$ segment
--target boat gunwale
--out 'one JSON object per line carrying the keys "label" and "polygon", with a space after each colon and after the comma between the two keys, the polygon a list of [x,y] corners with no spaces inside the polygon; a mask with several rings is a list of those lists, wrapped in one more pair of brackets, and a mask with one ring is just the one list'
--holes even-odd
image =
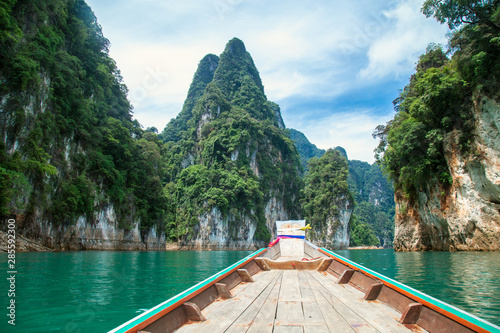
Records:
{"label": "boat gunwale", "polygon": [[267,248],[261,248],[253,253],[202,281],[148,310],[108,332],[109,333],[131,333],[136,332],[144,328],[170,312],[192,298],[196,296],[242,267],[246,265],[267,251]]}
{"label": "boat gunwale", "polygon": [[466,327],[477,332],[493,332],[492,330],[500,331],[500,327],[454,306],[433,297],[390,278],[354,262],[331,251],[324,248],[318,248],[318,251],[333,258],[343,264],[370,277],[381,281],[386,286],[417,302]]}

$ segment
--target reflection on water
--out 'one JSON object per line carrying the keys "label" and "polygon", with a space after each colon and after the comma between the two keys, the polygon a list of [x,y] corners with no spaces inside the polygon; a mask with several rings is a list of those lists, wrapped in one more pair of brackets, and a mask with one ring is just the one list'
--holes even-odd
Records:
{"label": "reflection on water", "polygon": [[[7,320],[0,321],[0,332],[32,333],[55,332],[105,332],[133,318],[139,313],[156,305],[214,274],[251,253],[247,251],[221,251],[203,252],[190,251],[186,252],[72,252],[50,253],[17,253],[16,310],[16,326],[7,325]],[[0,291],[8,290],[7,279],[0,279]],[[7,257],[3,255],[0,259],[0,267],[7,267]],[[1,292],[2,304],[8,304],[7,293]]]}
{"label": "reflection on water", "polygon": [[425,293],[498,325],[500,324],[500,284],[498,278],[500,274],[500,253],[496,252],[394,252],[391,248],[382,250],[347,250],[335,252],[349,259]]}

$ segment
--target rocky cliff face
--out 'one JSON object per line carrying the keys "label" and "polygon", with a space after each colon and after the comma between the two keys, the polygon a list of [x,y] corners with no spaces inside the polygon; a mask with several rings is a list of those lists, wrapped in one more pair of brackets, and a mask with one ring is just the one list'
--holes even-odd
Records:
{"label": "rocky cliff face", "polygon": [[400,194],[396,192],[396,232],[394,245],[396,250],[500,250],[500,104],[498,99],[476,95],[474,105],[475,131],[474,154],[468,158],[459,153],[458,144],[459,132],[455,131],[445,137],[445,156],[454,182],[449,189],[444,189],[438,186],[428,186],[425,191],[419,191],[417,201],[411,203]]}
{"label": "rocky cliff face", "polygon": [[265,207],[265,213],[266,225],[271,234],[271,238],[273,239],[277,238],[276,221],[285,221],[297,218],[296,212],[292,211],[292,212],[284,206],[282,199],[275,197],[270,198]]}
{"label": "rocky cliff face", "polygon": [[[38,237],[33,237],[46,247],[56,250],[155,250],[165,250],[166,240],[164,235],[158,234],[155,228],[150,229],[147,233],[141,233],[140,228],[140,223],[135,223],[133,228],[125,230],[119,226],[113,206],[110,206],[97,213],[94,221],[90,222],[84,217],[80,217],[75,224],[58,226],[43,220],[34,221],[31,225],[37,228],[30,233],[33,235],[38,235]],[[21,217],[18,225],[22,228],[23,222]]]}
{"label": "rocky cliff face", "polygon": [[[120,227],[113,206],[109,206],[101,211],[97,212],[93,221],[88,221],[86,217],[82,215],[74,224],[57,225],[43,218],[43,214],[31,214],[27,216],[23,214],[15,215],[11,215],[10,218],[15,220],[18,231],[26,235],[32,240],[45,247],[56,251],[75,250],[165,250],[167,242],[164,234],[157,232],[156,228],[151,228],[145,232],[140,230],[140,222],[138,221],[134,224],[133,228],[126,228]],[[25,251],[40,251],[36,248],[29,248]]]}
{"label": "rocky cliff face", "polygon": [[326,226],[322,228],[316,228],[313,230],[308,232],[308,239],[318,246],[330,249],[347,249],[350,243],[349,224],[353,210],[352,203],[346,198],[342,198],[334,205],[339,207],[339,214],[333,217],[328,218],[327,221]]}
{"label": "rocky cliff face", "polygon": [[[252,214],[232,214],[225,216],[217,207],[205,212],[198,217],[199,222],[194,233],[194,237],[188,240],[181,240],[177,246],[181,249],[204,250],[256,250],[266,245],[261,241],[255,240],[256,224]],[[269,200],[264,210],[266,226],[274,239],[277,235],[275,222],[281,220],[288,220],[290,214],[284,209],[282,201],[274,197]],[[238,221],[237,225],[233,221]]]}

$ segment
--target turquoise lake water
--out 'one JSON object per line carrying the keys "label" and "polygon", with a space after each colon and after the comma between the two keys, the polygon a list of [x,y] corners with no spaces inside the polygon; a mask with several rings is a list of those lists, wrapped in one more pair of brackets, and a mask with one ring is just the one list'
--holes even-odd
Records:
{"label": "turquoise lake water", "polygon": [[[7,311],[8,302],[7,259],[5,254],[0,257],[0,267],[5,267],[0,290],[3,310],[0,332],[38,333],[51,332],[105,332],[127,321],[133,317],[212,275],[251,253],[247,251],[210,251],[204,252],[190,251],[186,252],[71,252],[49,253],[18,253],[16,265],[16,326],[7,325]],[[351,250],[335,252],[385,275],[499,325],[500,321],[500,253],[457,253],[439,252],[397,253],[391,250]]]}

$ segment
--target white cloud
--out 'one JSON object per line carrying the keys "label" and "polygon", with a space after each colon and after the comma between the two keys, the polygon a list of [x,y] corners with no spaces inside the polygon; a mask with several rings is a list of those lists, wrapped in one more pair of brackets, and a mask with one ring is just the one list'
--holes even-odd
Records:
{"label": "white cloud", "polygon": [[[156,43],[149,43],[138,41],[132,41],[128,43],[115,45],[111,50],[110,54],[117,63],[118,67],[121,71],[125,83],[129,89],[129,99],[134,107],[134,116],[146,127],[155,126],[161,131],[169,120],[179,113],[200,60],[213,49],[219,43],[221,50],[225,42],[219,42],[213,39],[208,39],[192,45],[172,44],[164,43],[160,40]],[[163,113],[159,112],[164,104]]]}
{"label": "white cloud", "polygon": [[372,133],[377,126],[385,123],[394,117],[394,111],[389,111],[384,114],[380,115],[372,109],[352,109],[352,110],[340,112],[326,117],[313,119],[305,117],[299,117],[287,119],[289,127],[294,128],[304,133],[309,140],[319,148],[324,149],[332,148],[340,146],[346,149],[349,159],[366,161],[370,163],[374,163],[374,149],[378,146],[378,141],[372,137]]}
{"label": "white cloud", "polygon": [[177,103],[159,103],[157,100],[151,99],[145,102],[140,110],[147,110],[147,112],[133,109],[134,118],[137,119],[144,128],[151,127],[155,127],[161,132],[164,128],[170,119],[175,117],[178,114],[179,106]]}
{"label": "white cloud", "polygon": [[[146,90],[149,97],[154,97],[167,102],[182,102],[186,95],[191,81],[199,61],[207,53],[205,45],[199,45],[187,47],[163,45],[161,43],[155,44],[135,43],[133,42],[128,44],[124,47],[120,45],[112,50],[111,55],[116,61],[123,74],[125,82],[131,91],[135,89]],[[141,58],[141,62],[136,60]]]}
{"label": "white cloud", "polygon": [[[137,42],[139,43],[130,43],[125,46],[119,45],[112,49],[111,55],[116,61],[118,66],[121,70],[125,83],[129,89],[129,99],[134,107],[134,115],[145,127],[155,126],[161,131],[169,120],[179,113],[198,63],[204,53],[203,46],[193,47],[171,47],[159,44],[148,44]],[[163,105],[164,113],[159,112]],[[136,59],[141,59],[140,63]]]}
{"label": "white cloud", "polygon": [[[355,106],[365,110],[392,109],[392,104],[381,106],[376,94],[382,92],[380,86],[404,86],[406,78],[413,72],[414,63],[429,42],[443,42],[446,28],[418,12],[423,0],[387,0],[383,1],[363,0],[316,1],[310,0],[251,0],[174,1],[170,0],[111,0],[105,1],[87,0],[95,12],[106,36],[111,42],[111,55],[115,60],[131,93],[129,97],[135,106],[134,115],[145,127],[154,126],[161,130],[168,121],[179,113],[198,63],[208,53],[220,54],[231,37],[238,37],[243,40],[261,74],[268,99],[284,104],[307,100],[312,104],[303,106],[305,120],[318,123],[317,131],[307,132],[311,140],[321,146],[342,145],[341,136],[329,132],[329,128],[319,126],[325,119],[318,120],[313,105],[316,101],[338,103],[339,98],[343,100],[341,110],[349,110],[349,101],[354,92],[370,96]],[[332,127],[358,144],[351,147],[349,143],[344,144],[350,155],[356,155],[363,145],[359,138],[371,138],[372,127],[362,127],[358,121],[349,121],[343,122],[354,127],[349,131],[342,127]],[[368,110],[362,120],[370,125],[378,125],[377,116],[371,116]],[[339,119],[332,107],[325,106],[318,114],[331,114],[330,120]],[[363,156],[371,161],[371,146]],[[359,133],[361,127],[368,132],[353,137],[350,133]],[[283,117],[295,117],[284,112]]]}
{"label": "white cloud", "polygon": [[382,78],[391,75],[398,78],[403,74],[408,74],[409,69],[413,69],[415,63],[430,42],[445,43],[446,37],[447,27],[431,19],[427,19],[420,11],[422,0],[407,0],[399,4],[395,9],[385,12],[385,16],[390,20],[394,21],[383,34],[372,42],[368,51],[369,65],[360,72],[361,78],[367,79]]}

